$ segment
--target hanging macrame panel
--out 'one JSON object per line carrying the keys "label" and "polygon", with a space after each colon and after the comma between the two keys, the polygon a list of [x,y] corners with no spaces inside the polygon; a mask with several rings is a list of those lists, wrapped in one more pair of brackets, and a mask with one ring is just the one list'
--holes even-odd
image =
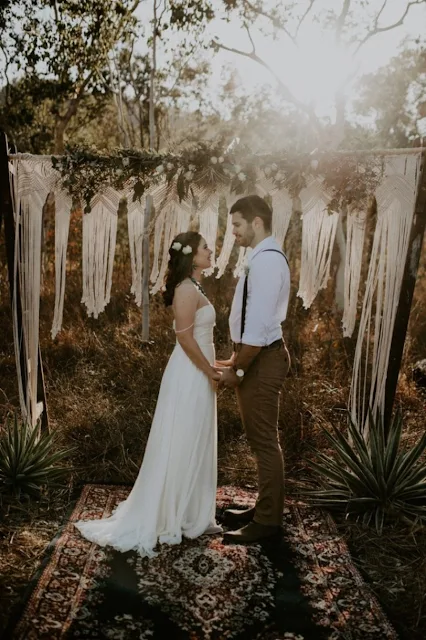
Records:
{"label": "hanging macrame panel", "polygon": [[140,307],[142,303],[142,272],[143,264],[142,260],[143,254],[143,243],[144,221],[145,209],[144,205],[137,201],[129,202],[129,198],[127,201],[127,221],[128,227],[129,247],[132,277],[131,292],[135,297],[136,304]]}
{"label": "hanging macrame panel", "polygon": [[345,261],[344,284],[344,306],[342,322],[343,336],[348,337],[352,336],[356,323],[358,298],[360,282],[365,233],[366,223],[366,210],[361,211],[356,209],[348,212],[347,219],[347,232]]}
{"label": "hanging macrame panel", "polygon": [[[41,251],[43,216],[43,209],[47,196],[56,183],[57,177],[49,160],[42,160],[30,156],[12,162],[14,166],[12,190],[16,229],[15,238],[15,260],[14,271],[15,283],[19,281],[22,311],[22,335],[18,336],[17,299],[13,301],[13,319],[15,351],[21,410],[24,419],[34,427],[43,410],[42,403],[37,403],[38,358],[39,340],[39,319],[41,284]],[[19,352],[22,343],[25,355],[25,377],[27,381],[26,390],[22,386],[21,363]]]}
{"label": "hanging macrame panel", "polygon": [[[229,261],[235,241],[235,237],[233,233],[232,216],[227,213],[226,216],[226,227],[221,250],[218,258],[216,262],[217,273],[215,278],[220,278],[224,273]],[[236,199],[234,194],[232,194],[229,189],[223,193],[226,200],[227,209],[228,211]]]}
{"label": "hanging macrame panel", "polygon": [[118,208],[120,200],[120,193],[109,187],[105,192],[97,195],[91,202],[91,212],[83,215],[83,230],[82,263],[83,286],[82,301],[86,306],[88,315],[97,318],[104,309],[110,300],[116,241]]}
{"label": "hanging macrame panel", "polygon": [[414,213],[421,159],[420,155],[401,155],[388,157],[385,162],[384,177],[376,192],[377,208],[377,219],[361,316],[354,361],[350,395],[350,408],[352,417],[361,430],[368,430],[368,413],[370,408],[374,415],[383,415],[385,403],[385,388],[393,330],[401,289]]}
{"label": "hanging macrame panel", "polygon": [[52,339],[60,332],[62,327],[66,279],[66,262],[70,221],[70,216],[72,205],[71,199],[66,192],[57,186],[54,193],[55,203],[55,302],[54,315],[51,332]]}
{"label": "hanging macrame panel", "polygon": [[168,264],[169,256],[169,249],[173,239],[176,235],[177,224],[176,205],[170,203],[164,213],[164,232],[163,251],[161,265],[157,277],[151,290],[151,294],[157,293],[163,286]]}
{"label": "hanging macrame panel", "polygon": [[216,268],[217,239],[219,227],[219,211],[220,201],[229,190],[219,189],[206,200],[204,207],[199,217],[200,225],[199,229],[200,233],[205,239],[209,247],[213,251],[212,258],[212,266],[204,272],[206,276],[208,276],[213,274]]}
{"label": "hanging macrame panel", "polygon": [[322,184],[319,180],[313,180],[307,187],[301,191],[300,198],[302,205],[302,244],[299,289],[297,295],[302,298],[304,308],[309,308],[320,290],[326,287],[330,274],[330,265],[338,218],[338,213],[328,213],[327,208],[330,198]]}

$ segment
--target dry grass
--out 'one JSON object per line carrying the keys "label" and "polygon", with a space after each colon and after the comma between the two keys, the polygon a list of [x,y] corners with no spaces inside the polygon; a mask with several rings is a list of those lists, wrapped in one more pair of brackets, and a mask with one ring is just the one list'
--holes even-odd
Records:
{"label": "dry grass", "polygon": [[[78,268],[68,275],[63,332],[52,342],[49,334],[53,305],[51,270],[45,272],[45,289],[41,311],[41,341],[51,425],[62,445],[75,448],[70,463],[69,491],[47,496],[39,503],[3,505],[0,526],[0,629],[4,625],[10,605],[21,593],[39,563],[45,547],[66,517],[72,491],[86,481],[133,482],[140,465],[152,418],[162,372],[173,347],[174,336],[170,328],[170,315],[157,300],[151,306],[151,343],[142,345],[140,313],[129,295],[129,274],[123,260],[116,271],[111,304],[98,320],[88,319],[80,302],[81,286]],[[289,491],[295,491],[298,481],[308,475],[306,451],[311,444],[323,449],[326,445],[319,427],[342,424],[348,393],[354,340],[342,340],[339,324],[332,311],[331,290],[321,294],[314,308],[307,313],[295,298],[291,302],[285,332],[292,359],[292,369],[285,386],[280,423],[280,432],[285,453]],[[424,532],[409,532],[401,527],[385,531],[385,538],[378,538],[374,531],[341,521],[339,527],[350,543],[356,561],[391,617],[411,640],[426,637],[426,542]],[[403,366],[396,401],[404,412],[404,439],[411,444],[424,430],[425,396],[411,380],[411,365],[426,352],[426,285],[424,272],[417,286]],[[244,439],[233,393],[222,392],[219,399],[219,482],[251,485],[256,483],[255,464]],[[5,272],[0,270],[0,323],[3,329],[0,338],[0,421],[8,411],[18,406],[12,338]],[[217,341],[219,358],[228,355],[230,347],[227,331],[227,312],[232,294],[230,275],[219,281],[207,281],[206,287],[217,309]],[[0,245],[0,265],[4,262]]]}

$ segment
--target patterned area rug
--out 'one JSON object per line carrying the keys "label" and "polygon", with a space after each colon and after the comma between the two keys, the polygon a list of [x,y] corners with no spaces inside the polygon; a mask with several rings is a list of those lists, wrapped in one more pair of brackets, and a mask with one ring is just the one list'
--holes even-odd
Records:
{"label": "patterned area rug", "polygon": [[[202,536],[196,540],[186,540],[179,546],[159,546],[159,554],[153,559],[142,559],[133,552],[121,554],[109,548],[102,548],[83,539],[72,523],[81,518],[96,518],[109,515],[118,503],[127,496],[130,488],[102,485],[86,485],[68,523],[52,545],[50,556],[19,618],[5,637],[22,640],[78,638],[121,640],[223,640],[227,639],[288,640],[397,640],[397,636],[377,602],[353,565],[347,548],[337,534],[331,519],[323,513],[292,500],[287,500],[284,518],[285,537],[282,541],[249,546],[223,545],[221,536]],[[256,494],[248,490],[227,486],[219,489],[217,494],[218,516],[229,506],[249,507],[254,504]]]}

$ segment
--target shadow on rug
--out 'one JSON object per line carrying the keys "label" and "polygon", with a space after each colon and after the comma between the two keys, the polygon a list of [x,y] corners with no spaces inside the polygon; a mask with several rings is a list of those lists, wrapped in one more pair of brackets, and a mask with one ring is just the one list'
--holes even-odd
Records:
{"label": "shadow on rug", "polygon": [[[109,548],[102,548],[83,539],[72,523],[77,520],[107,516],[129,493],[129,488],[104,485],[86,485],[68,523],[52,545],[49,557],[19,617],[7,631],[6,638],[24,640],[88,638],[119,640],[220,640],[224,639],[291,640],[397,640],[397,635],[375,599],[353,565],[347,548],[336,532],[332,520],[322,512],[291,500],[287,500],[284,518],[285,537],[282,541],[251,546],[223,545],[221,536],[202,536],[195,540],[186,540],[179,546],[159,546],[159,554],[153,559],[141,558],[134,552],[121,554]],[[218,516],[229,506],[253,506],[256,494],[252,491],[233,487],[221,487],[217,494]]]}

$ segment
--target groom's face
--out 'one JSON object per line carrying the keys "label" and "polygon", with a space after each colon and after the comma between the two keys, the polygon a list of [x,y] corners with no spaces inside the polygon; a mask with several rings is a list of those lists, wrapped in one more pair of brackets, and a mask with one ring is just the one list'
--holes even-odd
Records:
{"label": "groom's face", "polygon": [[255,236],[252,224],[246,220],[242,217],[241,213],[237,212],[232,214],[233,233],[235,237],[235,240],[238,246],[245,247],[249,247],[252,243]]}

